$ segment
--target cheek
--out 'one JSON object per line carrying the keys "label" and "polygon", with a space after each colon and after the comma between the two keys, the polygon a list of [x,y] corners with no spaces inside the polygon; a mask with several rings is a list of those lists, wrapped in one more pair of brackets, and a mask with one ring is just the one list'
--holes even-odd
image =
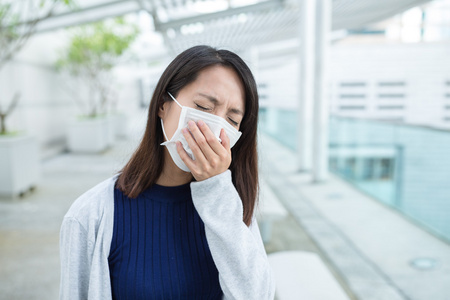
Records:
{"label": "cheek", "polygon": [[167,114],[165,119],[164,120],[164,127],[166,134],[169,139],[171,139],[176,130],[178,125],[180,112],[176,111],[171,111],[171,112]]}

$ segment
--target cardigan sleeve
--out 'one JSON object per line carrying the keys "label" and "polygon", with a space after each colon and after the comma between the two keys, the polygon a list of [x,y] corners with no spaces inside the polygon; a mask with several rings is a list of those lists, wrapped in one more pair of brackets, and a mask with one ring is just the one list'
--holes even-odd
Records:
{"label": "cardigan sleeve", "polygon": [[255,216],[253,215],[250,228],[243,221],[243,206],[239,195],[232,182],[230,169],[222,173],[202,181],[191,183],[191,192],[194,205],[205,226],[205,233],[211,253],[219,273],[219,280],[225,299],[246,300],[256,299],[261,300],[273,300],[275,293],[275,283],[274,276],[268,261]]}
{"label": "cardigan sleeve", "polygon": [[88,249],[89,247],[88,234],[85,228],[80,224],[78,220],[72,217],[65,217],[63,220],[60,231],[60,258],[61,266],[60,289],[59,298],[62,300],[88,299],[90,267],[90,258]]}

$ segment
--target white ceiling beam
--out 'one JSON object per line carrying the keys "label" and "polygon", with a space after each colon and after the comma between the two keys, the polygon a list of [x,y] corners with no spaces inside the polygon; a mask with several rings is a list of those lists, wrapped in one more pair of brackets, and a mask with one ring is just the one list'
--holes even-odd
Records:
{"label": "white ceiling beam", "polygon": [[[178,30],[177,26],[202,21],[205,23],[205,29],[203,33],[185,36],[177,32],[176,38],[166,40],[172,45],[173,49],[185,48],[188,45],[194,44],[198,42],[225,45],[231,47],[238,47],[262,44],[275,40],[280,40],[296,36],[298,18],[298,14],[294,11],[300,9],[295,6],[281,10],[272,10],[268,16],[264,11],[255,12],[255,9],[251,10],[254,14],[249,16],[248,22],[241,25],[233,24],[218,26],[213,20],[223,20],[228,15],[233,15],[236,13],[226,11],[220,12],[220,16],[216,13],[207,15],[207,19],[201,20],[196,17],[165,23],[163,29],[164,31],[173,26],[173,29]],[[333,30],[337,31],[339,30],[353,28],[360,28],[374,22],[383,20],[417,5],[431,1],[429,0],[399,0],[394,3],[387,0],[369,0],[354,2],[350,2],[347,0],[338,0],[334,11]]]}
{"label": "white ceiling beam", "polygon": [[142,9],[140,3],[136,1],[124,0],[117,0],[87,7],[54,15],[38,24],[36,30],[37,33],[45,32],[62,28],[70,27],[98,21],[108,18],[124,15],[124,14],[136,12]]}
{"label": "white ceiling beam", "polygon": [[170,28],[178,28],[186,24],[190,24],[200,22],[206,22],[212,20],[243,13],[257,12],[263,10],[268,10],[281,7],[284,2],[281,0],[270,0],[251,5],[233,8],[217,12],[205,14],[201,14],[197,16],[190,17],[179,19],[157,24],[156,29],[158,31],[165,31]]}
{"label": "white ceiling beam", "polygon": [[382,21],[386,19],[394,16],[414,7],[432,1],[430,0],[413,0],[391,1],[367,0],[365,6],[363,1],[357,5],[349,5],[344,8],[342,7],[337,7],[333,13],[333,17],[332,26],[333,30],[346,29],[352,29],[359,28],[363,26]]}

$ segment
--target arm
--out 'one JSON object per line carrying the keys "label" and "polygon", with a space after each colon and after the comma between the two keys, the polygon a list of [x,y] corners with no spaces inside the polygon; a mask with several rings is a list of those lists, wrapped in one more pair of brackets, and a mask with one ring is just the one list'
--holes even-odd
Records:
{"label": "arm", "polygon": [[247,300],[253,299],[264,300],[274,300],[275,288],[275,281],[267,257],[254,214],[250,228],[243,221],[243,206],[239,195],[232,182],[230,169],[222,173],[202,181],[191,183],[191,189],[194,206],[205,224],[205,231],[211,253],[219,273],[219,281],[226,299]]}
{"label": "arm", "polygon": [[88,293],[90,269],[90,259],[88,253],[88,233],[79,222],[79,221],[71,217],[65,217],[62,223],[60,231],[60,258],[61,268],[60,289],[59,300],[80,299],[88,299]]}

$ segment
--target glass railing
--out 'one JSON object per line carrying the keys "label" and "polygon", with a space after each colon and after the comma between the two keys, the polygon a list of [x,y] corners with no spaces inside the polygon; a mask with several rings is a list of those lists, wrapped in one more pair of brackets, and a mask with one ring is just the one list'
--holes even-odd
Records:
{"label": "glass railing", "polygon": [[263,108],[259,112],[259,129],[273,138],[277,140],[284,145],[294,150],[298,149],[297,148],[297,113],[295,110],[291,110],[272,108],[269,109]]}
{"label": "glass railing", "polygon": [[[450,241],[450,131],[417,126],[368,120],[337,117],[331,117],[329,124],[329,167],[331,172],[346,180],[360,190],[378,200],[398,210],[424,226],[438,236]],[[260,129],[294,151],[297,149],[297,112],[278,109],[262,109],[260,115]]]}

